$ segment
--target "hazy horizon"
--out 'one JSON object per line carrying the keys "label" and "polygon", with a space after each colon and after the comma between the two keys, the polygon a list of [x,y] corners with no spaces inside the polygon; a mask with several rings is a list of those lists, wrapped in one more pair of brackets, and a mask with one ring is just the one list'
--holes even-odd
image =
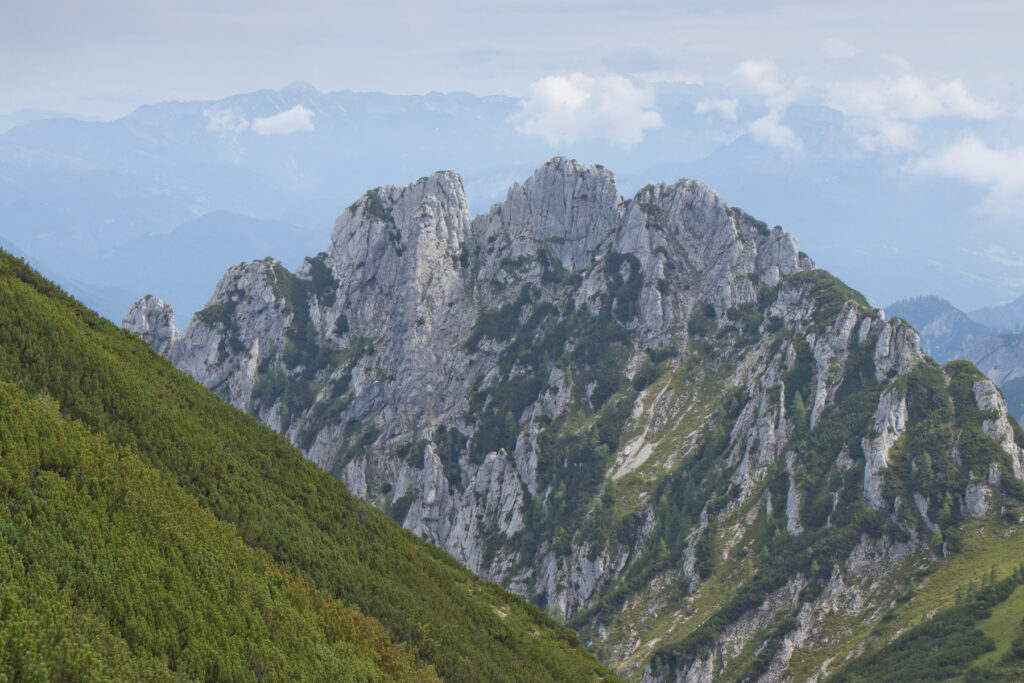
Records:
{"label": "hazy horizon", "polygon": [[[476,211],[529,170],[558,153],[609,166],[626,184],[674,180],[685,172],[721,191],[725,198],[791,230],[817,261],[878,301],[935,293],[966,309],[1010,300],[1024,293],[1024,90],[1020,70],[1024,49],[1015,35],[1024,23],[1024,4],[1017,2],[814,3],[737,0],[639,3],[502,1],[483,6],[459,0],[425,4],[406,2],[315,2],[297,11],[279,2],[185,2],[160,8],[117,0],[89,4],[54,0],[5,7],[0,29],[0,58],[13,67],[0,72],[0,131],[58,112],[89,120],[117,120],[148,104],[191,102],[213,106],[190,125],[224,151],[220,163],[244,166],[255,148],[275,148],[279,163],[298,163],[292,150],[304,134],[320,135],[330,116],[293,98],[254,112],[222,104],[257,91],[279,92],[290,84],[308,84],[320,92],[501,95],[511,99],[484,114],[468,105],[473,121],[453,118],[441,136],[455,141],[462,131],[475,131],[478,153],[459,168],[453,155],[410,136],[416,163],[406,164],[400,151],[375,156],[381,167],[317,200],[328,205],[350,200],[373,184],[409,182],[403,174],[448,168],[470,174]],[[16,184],[26,163],[66,163],[68,169],[102,168],[106,160],[51,145],[44,153],[25,137],[7,135],[6,160]],[[194,219],[209,211],[239,209],[196,195],[182,205]],[[132,219],[131,230],[165,232],[175,227]],[[289,220],[286,215],[249,208],[240,213],[261,220]],[[118,171],[142,182],[151,171],[121,162]],[[3,237],[20,244],[16,231],[33,227],[0,223]],[[96,213],[97,227],[118,220],[112,206]],[[19,207],[26,190],[12,187],[4,206]],[[892,274],[893,264],[913,264],[912,272]],[[294,170],[307,177],[328,168],[307,167]],[[50,196],[39,201],[51,207],[65,201]],[[886,283],[871,274],[885,264]],[[374,158],[370,145],[357,162]]]}

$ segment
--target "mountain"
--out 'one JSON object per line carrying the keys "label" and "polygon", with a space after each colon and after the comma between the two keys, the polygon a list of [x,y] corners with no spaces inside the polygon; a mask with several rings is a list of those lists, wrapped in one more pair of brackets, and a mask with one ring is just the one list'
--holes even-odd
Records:
{"label": "mountain", "polygon": [[1006,304],[981,308],[970,312],[971,319],[979,323],[998,330],[1017,331],[1024,327],[1024,295]]}
{"label": "mountain", "polygon": [[220,400],[167,363],[142,342],[89,311],[17,259],[0,252],[0,480],[4,501],[0,514],[0,671],[10,680],[320,680],[590,680],[614,677],[581,648],[574,634],[499,587],[478,579],[442,552],[419,541],[308,462],[285,439]]}
{"label": "mountain", "polygon": [[70,114],[46,110],[26,109],[4,114],[0,114],[0,134],[13,128],[30,123],[34,121],[59,118],[66,118],[70,119],[77,118]]}
{"label": "mountain", "polygon": [[34,269],[44,276],[51,280],[60,282],[63,289],[70,294],[80,300],[89,300],[96,310],[101,310],[109,318],[109,311],[113,310],[129,295],[127,290],[108,289],[85,284],[60,272],[52,267],[45,261],[29,256],[16,245],[7,240],[0,237],[0,248],[8,253],[24,260]]}
{"label": "mountain", "polygon": [[[982,324],[947,301],[935,296],[925,296],[895,302],[886,307],[887,314],[905,319],[919,331],[922,349],[941,363],[957,358],[964,358],[964,352],[980,338],[993,333],[993,329]],[[988,369],[984,369],[987,374],[991,375]]]}
{"label": "mountain", "polygon": [[[123,321],[181,369],[290,439],[312,461],[421,537],[445,549],[477,574],[498,581],[576,628],[584,642],[623,675],[642,680],[780,680],[887,671],[892,662],[875,656],[932,614],[934,643],[962,636],[939,618],[982,633],[989,625],[982,606],[967,620],[948,616],[957,592],[982,573],[990,585],[1017,576],[1023,512],[1024,438],[995,385],[965,361],[939,366],[922,353],[917,332],[901,319],[889,319],[800,251],[793,235],[755,219],[697,181],[650,185],[625,200],[609,170],[557,157],[508,191],[505,201],[473,219],[459,175],[440,171],[404,187],[384,186],[369,190],[337,218],[329,247],[291,272],[272,258],[228,268],[207,304],[179,334],[169,305],[152,296],[139,300]],[[977,644],[935,667],[962,674],[991,651],[1008,651],[1021,615],[1010,612],[1013,627]]]}

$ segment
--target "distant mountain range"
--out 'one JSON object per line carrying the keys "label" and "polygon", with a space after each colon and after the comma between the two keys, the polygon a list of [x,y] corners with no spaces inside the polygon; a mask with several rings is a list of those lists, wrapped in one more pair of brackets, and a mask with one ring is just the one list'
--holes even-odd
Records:
{"label": "distant mountain range", "polygon": [[62,118],[73,119],[78,118],[81,120],[99,120],[96,119],[76,117],[70,114],[48,110],[26,109],[4,114],[0,114],[0,133],[4,133],[12,128],[36,121],[48,119]]}
{"label": "distant mountain range", "polygon": [[982,308],[969,313],[970,319],[994,329],[1008,331],[1019,331],[1024,329],[1024,295],[1007,304]]}
{"label": "distant mountain range", "polygon": [[923,296],[894,302],[884,308],[889,315],[902,318],[913,324],[921,336],[922,349],[938,361],[943,363],[955,358],[962,357],[965,351],[982,337],[993,334],[996,330],[978,321],[954,306],[947,300],[934,296]]}
{"label": "distant mountain range", "polygon": [[[1021,294],[1009,286],[1019,274],[1003,252],[1024,252],[1024,233],[1011,220],[977,212],[983,191],[908,170],[913,152],[874,153],[864,149],[853,121],[826,106],[792,105],[781,122],[793,130],[803,149],[785,151],[755,139],[747,129],[767,112],[760,98],[738,96],[735,120],[710,112],[696,113],[700,102],[727,94],[718,85],[654,84],[663,126],[647,131],[642,141],[628,148],[592,139],[553,145],[516,131],[517,98],[460,93],[395,96],[378,93],[320,92],[305,83],[202,102],[168,102],[144,106],[124,118],[108,122],[84,122],[46,112],[19,112],[1,122],[11,128],[0,135],[0,236],[18,245],[29,259],[111,319],[117,320],[132,301],[148,291],[167,292],[184,321],[203,304],[201,297],[231,263],[272,253],[287,262],[325,242],[337,213],[368,187],[401,179],[406,183],[441,168],[459,168],[473,209],[481,211],[504,198],[508,186],[557,152],[616,168],[618,182],[629,193],[663,177],[698,177],[748,210],[798,233],[821,263],[879,303],[927,290],[971,308]],[[947,118],[919,122],[920,138],[938,144],[957,135]]]}

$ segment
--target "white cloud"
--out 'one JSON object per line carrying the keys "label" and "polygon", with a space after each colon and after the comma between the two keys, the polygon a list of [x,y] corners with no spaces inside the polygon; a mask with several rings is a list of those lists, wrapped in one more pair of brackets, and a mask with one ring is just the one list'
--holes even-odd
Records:
{"label": "white cloud", "polygon": [[254,119],[251,126],[252,130],[261,135],[286,135],[301,132],[311,132],[315,130],[312,120],[314,113],[302,105],[296,105],[289,109],[269,117],[262,117]]}
{"label": "white cloud", "polygon": [[767,115],[756,120],[748,126],[748,131],[756,141],[773,146],[784,151],[798,152],[803,150],[803,143],[797,136],[792,128],[781,123],[783,111],[777,109],[772,111]]}
{"label": "white cloud", "polygon": [[732,99],[706,99],[696,104],[695,113],[700,114],[711,112],[717,112],[724,118],[734,122],[737,118],[737,112],[738,100],[734,98]]}
{"label": "white cloud", "polygon": [[823,41],[821,48],[823,54],[828,57],[836,59],[843,59],[853,57],[858,53],[858,49],[853,45],[837,37],[830,37]]}
{"label": "white cloud", "polygon": [[754,121],[748,126],[747,131],[756,141],[789,152],[798,152],[803,150],[803,144],[792,128],[781,123],[789,104],[794,100],[797,93],[805,84],[799,80],[795,81],[788,79],[782,70],[773,60],[745,60],[736,67],[735,72],[748,89],[762,96],[769,109],[768,114]]}
{"label": "white cloud", "polygon": [[257,117],[250,122],[244,115],[234,109],[218,110],[205,110],[204,114],[208,120],[207,130],[222,135],[241,133],[250,130],[258,134],[266,136],[273,135],[286,135],[299,132],[314,132],[314,126],[312,122],[313,112],[302,105],[298,105],[270,117]]}
{"label": "white cloud", "polygon": [[249,128],[249,122],[244,116],[233,110],[204,110],[204,115],[208,120],[207,130],[222,135],[243,132]]}
{"label": "white cloud", "polygon": [[981,275],[962,269],[956,271],[969,279],[999,288],[1009,290],[1013,293],[1013,297],[1017,299],[1017,294],[1024,286],[1024,278],[1011,277],[1005,276],[994,276],[990,274]]}
{"label": "white cloud", "polygon": [[655,94],[651,88],[637,85],[623,76],[590,77],[580,73],[574,73],[568,77],[547,77],[534,82],[529,88],[528,94],[521,102],[521,111],[508,119],[522,135],[539,136],[552,145],[593,138],[605,139],[616,145],[630,146],[642,141],[645,131],[662,126],[661,114],[654,110]]}
{"label": "white cloud", "polygon": [[913,149],[917,144],[916,128],[906,121],[883,118],[875,119],[848,120],[847,124],[855,136],[858,144],[868,152],[881,152]]}
{"label": "white cloud", "polygon": [[930,84],[917,76],[905,74],[894,78],[840,82],[829,86],[826,99],[828,104],[848,115],[875,118],[915,120],[944,116],[955,116],[977,119],[991,119],[999,114],[999,109],[993,104],[973,98],[961,80],[954,80]]}
{"label": "white cloud", "polygon": [[974,136],[970,136],[930,156],[920,159],[909,166],[911,170],[927,173],[932,173],[964,181],[987,189],[988,193],[983,209],[996,215],[1010,215],[1024,209],[1024,147],[997,150],[990,147],[982,140]]}
{"label": "white cloud", "polygon": [[632,77],[646,83],[682,83],[688,85],[702,85],[704,81],[701,75],[689,71],[679,70],[653,70],[649,71],[635,72],[628,74]]}
{"label": "white cloud", "polygon": [[856,80],[833,83],[826,89],[826,104],[843,112],[849,118],[849,125],[861,147],[869,151],[891,151],[913,149],[917,144],[915,123],[926,119],[951,116],[972,119],[992,119],[1001,113],[998,106],[971,96],[963,82],[959,80],[928,82],[917,76],[907,73],[898,76],[878,78],[873,80]]}
{"label": "white cloud", "polygon": [[794,97],[794,84],[788,83],[783,71],[774,61],[766,60],[744,60],[736,67],[735,72],[745,86],[754,92],[765,97],[766,102],[773,107],[781,106],[789,103]]}

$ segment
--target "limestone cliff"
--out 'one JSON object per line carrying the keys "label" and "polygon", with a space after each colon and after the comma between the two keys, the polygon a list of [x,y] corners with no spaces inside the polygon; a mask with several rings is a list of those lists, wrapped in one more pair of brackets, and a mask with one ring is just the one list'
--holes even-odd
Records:
{"label": "limestone cliff", "polygon": [[[291,273],[271,259],[232,267],[179,338],[166,305],[149,298],[135,305],[124,324],[206,386],[286,435],[313,461],[481,575],[502,583],[574,624],[587,643],[621,671],[653,680],[710,680],[719,676],[786,678],[794,655],[829,670],[819,645],[849,632],[849,617],[878,619],[879,607],[908,588],[883,572],[908,560],[937,563],[949,549],[941,535],[970,518],[1016,508],[1022,441],[994,387],[965,363],[940,369],[921,354],[917,333],[904,321],[887,319],[800,252],[793,236],[747,215],[695,180],[645,187],[629,200],[621,197],[609,170],[555,157],[485,214],[471,218],[459,176],[443,171],[407,186],[372,189],[337,218],[329,248]],[[920,426],[935,422],[938,436],[923,445]],[[753,649],[764,669],[749,669]]]}

